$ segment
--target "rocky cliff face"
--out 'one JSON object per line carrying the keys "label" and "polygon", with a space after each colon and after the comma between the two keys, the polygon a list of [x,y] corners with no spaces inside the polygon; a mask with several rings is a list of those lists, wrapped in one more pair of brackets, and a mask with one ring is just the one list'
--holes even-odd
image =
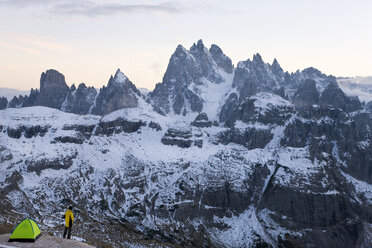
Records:
{"label": "rocky cliff face", "polygon": [[330,75],[326,75],[317,69],[312,67],[310,67],[300,71],[298,70],[294,73],[289,74],[289,78],[288,82],[291,88],[297,88],[301,83],[307,79],[311,79],[317,82],[316,86],[317,86],[318,91],[323,91],[328,84],[332,82],[337,82],[335,77]]}
{"label": "rocky cliff face", "polygon": [[48,70],[44,73],[42,73],[40,80],[40,92],[34,103],[36,105],[49,107],[53,108],[60,109],[67,95],[69,88],[66,83],[64,75],[55,70]]}
{"label": "rocky cliff face", "polygon": [[7,98],[3,97],[0,97],[0,110],[7,108],[8,102]]}
{"label": "rocky cliff face", "polygon": [[371,101],[369,102],[365,105],[366,112],[367,110],[372,116],[372,101]]}
{"label": "rocky cliff face", "polygon": [[61,107],[61,110],[66,112],[80,114],[87,114],[91,112],[91,109],[95,103],[97,93],[96,89],[92,87],[88,87],[83,83],[81,83],[77,88],[73,85],[70,90],[64,102]]}
{"label": "rocky cliff face", "polygon": [[107,86],[100,89],[99,93],[96,100],[95,104],[92,109],[91,113],[93,114],[104,115],[119,109],[126,108],[132,108],[137,107],[138,103],[138,98],[141,98],[141,93],[125,75],[118,69],[114,77],[111,76]]}
{"label": "rocky cliff face", "polygon": [[266,91],[272,91],[273,89],[280,88],[280,84],[284,79],[284,74],[276,60],[275,61],[272,66],[264,62],[259,54],[255,54],[252,61],[249,59],[243,62],[239,62],[236,70],[233,83],[233,87],[236,87],[239,93],[240,101],[246,98],[259,92]]}
{"label": "rocky cliff face", "polygon": [[339,108],[348,112],[351,112],[362,109],[362,106],[358,98],[351,98],[347,96],[346,95],[339,87],[336,83],[330,83],[325,89],[322,93],[322,94],[319,100],[319,104],[323,107],[332,106],[338,108]]}
{"label": "rocky cliff face", "polygon": [[313,105],[315,105],[319,103],[319,93],[317,89],[316,88],[316,83],[314,80],[306,79],[303,84],[298,88],[293,96],[293,102],[298,109],[304,109],[308,108]]}

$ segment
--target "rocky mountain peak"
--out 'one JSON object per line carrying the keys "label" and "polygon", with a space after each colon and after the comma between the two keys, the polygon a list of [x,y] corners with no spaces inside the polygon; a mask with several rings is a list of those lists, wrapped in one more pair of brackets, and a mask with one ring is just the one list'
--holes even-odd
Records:
{"label": "rocky mountain peak", "polygon": [[283,72],[283,70],[278,62],[276,58],[275,57],[271,66],[272,70],[275,72]]}
{"label": "rocky mountain peak", "polygon": [[200,39],[195,45],[195,43],[191,46],[190,51],[194,56],[200,56],[208,52],[208,50],[204,45],[202,40]]}
{"label": "rocky mountain peak", "polygon": [[332,75],[328,76],[323,73],[317,69],[313,67],[308,67],[310,68],[305,68],[301,73],[307,78],[315,78],[313,79],[319,78],[319,79],[323,78],[327,78],[327,81],[330,82],[336,83],[336,78],[333,76]]}
{"label": "rocky mountain peak", "polygon": [[108,83],[108,87],[113,86],[113,84],[125,84],[129,82],[128,78],[127,77],[124,73],[119,70],[121,69],[117,69],[116,73],[115,73],[114,77],[111,76]]}
{"label": "rocky mountain peak", "polygon": [[87,88],[88,87],[84,84],[86,83],[83,83],[79,84],[79,85],[77,89],[78,90],[82,90]]}
{"label": "rocky mountain peak", "polygon": [[337,82],[330,82],[327,87],[323,91],[319,101],[320,106],[325,107],[330,106],[341,109],[348,112],[356,111],[357,110],[362,109],[362,106],[358,98],[349,98],[342,90],[338,85]]}
{"label": "rocky mountain peak", "polygon": [[264,62],[260,54],[256,53],[253,57],[253,60],[248,59],[244,61],[239,62],[234,76],[233,83],[233,87],[237,87],[239,94],[239,101],[245,100],[245,98],[262,91],[274,91],[280,88],[280,86],[284,80],[284,74],[281,70],[276,71],[272,70],[280,68],[279,63],[278,66],[273,68],[271,65]]}
{"label": "rocky mountain peak", "polygon": [[53,108],[60,109],[69,91],[69,88],[66,83],[64,75],[53,69],[51,69],[41,74],[40,83],[40,93],[37,97],[35,101],[34,105],[39,105]]}
{"label": "rocky mountain peak", "polygon": [[172,56],[183,57],[187,55],[188,53],[187,49],[180,44],[179,44],[176,49]]}
{"label": "rocky mountain peak", "polygon": [[94,103],[97,92],[95,88],[93,87],[88,87],[83,83],[81,83],[77,88],[74,84],[72,85],[70,90],[64,102],[61,107],[61,110],[72,113],[81,114],[88,114],[90,110]]}
{"label": "rocky mountain peak", "polygon": [[189,112],[200,112],[206,99],[203,99],[200,94],[201,90],[200,87],[205,88],[210,84],[220,84],[225,82],[225,76],[222,72],[232,73],[233,69],[231,59],[226,56],[218,46],[212,45],[210,51],[206,48],[201,40],[191,46],[190,51],[188,51],[179,45],[171,57],[166,71],[163,78],[162,83],[157,84],[153,92],[148,95],[148,99],[164,113],[172,112],[185,115]]}
{"label": "rocky mountain peak", "polygon": [[257,54],[254,54],[252,62],[254,64],[264,64],[264,62],[260,54],[259,53],[255,53]]}
{"label": "rocky mountain peak", "polygon": [[218,46],[214,44],[212,44],[209,50],[210,54],[211,54],[213,59],[217,64],[217,65],[225,70],[225,72],[230,73],[232,73],[233,69],[233,67],[231,59],[223,53],[222,49]]}
{"label": "rocky mountain peak", "polygon": [[76,88],[75,84],[72,84],[70,88],[70,91],[75,91],[76,89]]}
{"label": "rocky mountain peak", "polygon": [[335,77],[331,75],[328,76],[317,69],[313,67],[308,67],[310,68],[306,68],[302,71],[298,70],[290,75],[290,79],[286,82],[287,86],[291,87],[292,88],[296,88],[300,85],[307,79],[311,79],[315,81],[318,91],[322,92],[327,86],[330,82],[332,82],[337,83]]}
{"label": "rocky mountain peak", "polygon": [[49,69],[41,74],[40,83],[40,89],[41,93],[46,87],[65,87],[67,86],[64,75],[59,72],[58,71],[53,69]]}
{"label": "rocky mountain peak", "polygon": [[8,103],[8,101],[6,97],[0,97],[0,110],[5,109],[7,107]]}
{"label": "rocky mountain peak", "polygon": [[124,108],[132,108],[138,106],[138,100],[141,96],[140,92],[133,83],[129,80],[127,76],[118,69],[116,72],[114,77],[111,76],[107,85],[107,87],[102,87],[95,101],[95,106],[92,108],[91,113],[100,115],[104,115],[119,109]]}
{"label": "rocky mountain peak", "polygon": [[223,54],[223,52],[221,48],[217,45],[216,44],[212,44],[209,50],[210,53],[215,56],[219,56],[219,55]]}
{"label": "rocky mountain peak", "polygon": [[303,70],[302,71],[303,74],[312,75],[314,75],[319,76],[323,74],[322,72],[321,72],[317,69],[313,67],[309,67],[307,68],[306,68]]}

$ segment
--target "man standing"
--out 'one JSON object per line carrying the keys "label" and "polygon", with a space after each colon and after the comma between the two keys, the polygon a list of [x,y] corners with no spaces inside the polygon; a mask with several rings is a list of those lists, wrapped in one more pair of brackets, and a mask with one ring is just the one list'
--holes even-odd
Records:
{"label": "man standing", "polygon": [[72,211],[72,206],[69,206],[69,208],[65,213],[65,228],[63,236],[64,239],[66,236],[67,230],[68,232],[67,240],[68,239],[70,239],[71,235],[71,230],[74,219],[74,217]]}

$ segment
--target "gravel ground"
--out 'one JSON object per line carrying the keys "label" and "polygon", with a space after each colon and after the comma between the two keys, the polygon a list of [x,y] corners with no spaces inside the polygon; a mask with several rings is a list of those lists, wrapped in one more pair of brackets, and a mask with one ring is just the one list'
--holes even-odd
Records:
{"label": "gravel ground", "polygon": [[51,248],[55,247],[64,248],[69,248],[73,247],[80,248],[92,248],[95,247],[75,240],[62,239],[62,238],[50,236],[46,236],[42,235],[35,243],[30,243],[12,242],[8,242],[8,240],[10,236],[10,234],[2,234],[4,235],[0,235],[0,248],[5,248],[24,247]]}

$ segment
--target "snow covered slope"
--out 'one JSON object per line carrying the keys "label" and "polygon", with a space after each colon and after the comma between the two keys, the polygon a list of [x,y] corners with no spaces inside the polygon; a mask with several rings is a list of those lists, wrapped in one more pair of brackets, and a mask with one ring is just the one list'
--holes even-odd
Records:
{"label": "snow covered slope", "polygon": [[[338,243],[340,247],[353,247],[355,239],[359,244],[369,244],[371,232],[369,227],[371,174],[364,169],[371,165],[371,121],[363,111],[347,114],[341,110],[330,108],[321,108],[315,105],[306,111],[297,112],[291,102],[271,93],[259,93],[242,102],[232,115],[232,119],[223,126],[198,127],[190,125],[188,118],[166,117],[154,111],[151,105],[139,98],[138,107],[119,110],[103,117],[91,115],[75,115],[44,107],[35,107],[0,110],[0,180],[3,211],[0,217],[0,223],[12,223],[23,216],[32,216],[49,229],[54,229],[60,226],[60,216],[67,205],[74,204],[79,225],[78,234],[93,243],[103,238],[114,247],[125,247],[122,236],[117,233],[116,223],[156,240],[186,246],[208,245],[219,247],[253,247],[265,243],[275,247],[288,242],[305,246],[326,247],[322,244]],[[102,231],[92,235],[89,225],[96,222]],[[359,227],[357,234],[347,230]],[[337,231],[343,238],[331,235]],[[362,156],[366,158],[362,161],[357,159]]]}

